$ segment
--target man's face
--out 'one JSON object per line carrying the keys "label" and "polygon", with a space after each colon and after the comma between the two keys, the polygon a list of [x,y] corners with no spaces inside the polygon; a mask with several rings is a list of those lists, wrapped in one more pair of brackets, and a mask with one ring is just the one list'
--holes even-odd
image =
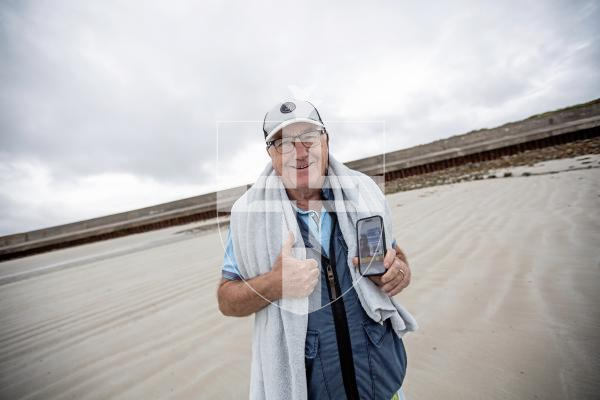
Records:
{"label": "man's face", "polygon": [[[267,150],[271,158],[273,167],[277,174],[281,176],[285,187],[290,188],[304,189],[309,188],[321,188],[323,183],[328,163],[328,138],[325,133],[319,136],[320,145],[316,144],[311,147],[307,148],[298,140],[294,142],[294,149],[288,153],[280,154],[275,148],[275,146],[270,146]],[[322,129],[309,123],[299,122],[284,128],[281,133],[277,134],[274,139],[282,137],[293,138],[307,132],[320,130]]]}

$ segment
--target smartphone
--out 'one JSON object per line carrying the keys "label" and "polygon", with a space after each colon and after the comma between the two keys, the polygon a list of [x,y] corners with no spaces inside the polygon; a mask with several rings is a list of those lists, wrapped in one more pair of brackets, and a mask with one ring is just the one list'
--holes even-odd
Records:
{"label": "smartphone", "polygon": [[381,216],[376,215],[371,217],[364,218],[357,221],[357,242],[359,266],[359,272],[364,276],[381,275],[385,273],[386,269],[384,265],[384,258],[386,253],[385,234],[383,224],[383,220]]}

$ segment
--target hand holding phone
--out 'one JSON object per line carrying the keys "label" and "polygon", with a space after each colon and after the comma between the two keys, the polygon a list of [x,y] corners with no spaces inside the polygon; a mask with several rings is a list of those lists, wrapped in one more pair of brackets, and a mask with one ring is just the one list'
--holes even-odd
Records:
{"label": "hand holding phone", "polygon": [[386,253],[385,234],[382,217],[377,215],[370,217],[364,218],[357,221],[357,238],[358,262],[359,272],[364,276],[383,275],[386,271],[384,264],[384,258]]}

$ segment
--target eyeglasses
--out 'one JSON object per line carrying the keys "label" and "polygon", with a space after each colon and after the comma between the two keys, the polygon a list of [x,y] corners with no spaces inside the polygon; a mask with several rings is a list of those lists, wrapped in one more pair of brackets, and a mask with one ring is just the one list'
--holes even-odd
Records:
{"label": "eyeglasses", "polygon": [[326,132],[323,130],[316,130],[304,133],[298,136],[292,137],[281,138],[271,141],[267,142],[267,148],[273,145],[278,153],[283,154],[291,152],[295,147],[295,141],[299,140],[307,149],[313,147],[319,147],[321,143],[320,136]]}

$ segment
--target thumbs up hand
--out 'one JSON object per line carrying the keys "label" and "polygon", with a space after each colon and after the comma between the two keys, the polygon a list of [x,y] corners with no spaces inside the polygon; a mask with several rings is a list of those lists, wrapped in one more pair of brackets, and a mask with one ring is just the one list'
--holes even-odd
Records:
{"label": "thumbs up hand", "polygon": [[283,245],[279,256],[272,267],[272,273],[276,274],[282,285],[282,297],[290,297],[297,298],[306,297],[312,293],[318,281],[320,272],[318,268],[318,264],[316,260],[312,259],[301,260],[296,258],[292,255],[292,248],[294,241],[294,234],[290,231],[286,240]]}

